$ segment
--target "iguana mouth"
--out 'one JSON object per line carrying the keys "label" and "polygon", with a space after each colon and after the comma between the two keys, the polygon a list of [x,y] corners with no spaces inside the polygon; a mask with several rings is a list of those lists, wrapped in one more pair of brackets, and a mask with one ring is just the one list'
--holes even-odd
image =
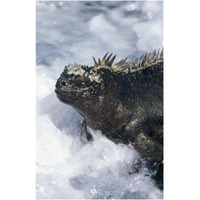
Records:
{"label": "iguana mouth", "polygon": [[64,92],[65,91],[60,91],[60,90],[56,88],[55,91],[56,94],[58,99],[62,102],[65,103],[69,103],[73,102],[71,97],[69,95],[69,91],[70,93],[74,92],[75,94],[75,91],[71,88],[70,87],[68,93]]}
{"label": "iguana mouth", "polygon": [[75,90],[73,88],[69,87],[70,88],[65,88],[65,91],[59,90],[57,87],[55,90],[56,94],[63,95],[67,95],[69,91],[70,92],[75,92]]}

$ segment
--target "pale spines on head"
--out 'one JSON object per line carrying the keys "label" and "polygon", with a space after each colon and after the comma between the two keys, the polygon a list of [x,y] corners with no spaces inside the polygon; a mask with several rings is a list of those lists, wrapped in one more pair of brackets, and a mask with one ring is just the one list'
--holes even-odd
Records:
{"label": "pale spines on head", "polygon": [[102,61],[99,57],[98,59],[98,63],[94,57],[93,56],[94,63],[94,67],[90,70],[95,71],[97,71],[97,69],[104,68],[110,69],[111,71],[111,67],[115,59],[116,55],[110,60],[111,56],[112,58],[112,52],[107,58],[108,53],[109,52],[107,52],[102,59]]}
{"label": "pale spines on head", "polygon": [[94,66],[98,65],[98,64],[95,58],[93,57],[94,62]]}
{"label": "pale spines on head", "polygon": [[144,59],[144,54],[140,57],[139,62],[139,67],[142,67],[143,57]]}
{"label": "pale spines on head", "polygon": [[129,68],[130,68],[130,63],[126,62],[127,58],[123,59],[117,63],[115,64],[113,64],[116,57],[116,55],[115,55],[112,57],[113,54],[111,53],[108,57],[108,51],[103,57],[101,61],[99,58],[98,63],[94,57],[93,56],[94,64],[94,68],[93,66],[92,71],[96,71],[98,69],[102,68],[106,68],[110,70],[114,73],[118,74],[123,72],[125,70]]}
{"label": "pale spines on head", "polygon": [[[111,67],[116,57],[116,55],[114,56],[112,57],[112,53],[107,57],[107,56],[109,52],[107,52],[102,59],[98,58],[98,63],[94,57],[93,56],[94,63],[94,67],[103,66],[107,66]],[[111,60],[111,56],[112,58]]]}
{"label": "pale spines on head", "polygon": [[107,52],[102,59],[103,60],[105,60],[109,52]]}
{"label": "pale spines on head", "polygon": [[66,74],[72,75],[70,74],[76,75],[83,76],[85,72],[85,71],[82,66],[76,63],[72,64],[69,64],[67,67],[66,65],[64,71],[68,73]]}
{"label": "pale spines on head", "polygon": [[108,63],[111,68],[116,57],[116,54],[110,61],[109,63]]}
{"label": "pale spines on head", "polygon": [[126,58],[119,61],[119,62],[114,65],[111,66],[112,69],[114,73],[118,73],[116,74],[124,72],[125,70],[130,68],[131,64],[126,61],[128,59]]}
{"label": "pale spines on head", "polygon": [[[112,56],[113,54],[112,53],[106,58],[105,63],[107,65],[111,67],[110,59],[113,60],[113,58],[115,59],[116,55],[115,56],[113,56],[113,58],[112,58]],[[112,58],[112,59],[111,58]]]}
{"label": "pale spines on head", "polygon": [[100,58],[98,58],[98,65],[100,65]]}

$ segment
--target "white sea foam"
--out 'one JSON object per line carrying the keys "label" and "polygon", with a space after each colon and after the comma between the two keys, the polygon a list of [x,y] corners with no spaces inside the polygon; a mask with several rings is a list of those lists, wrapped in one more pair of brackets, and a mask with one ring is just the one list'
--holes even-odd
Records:
{"label": "white sea foam", "polygon": [[[127,56],[132,58],[144,51],[162,47],[162,2],[151,2],[151,4],[144,2],[92,2],[88,4],[84,2],[37,2],[37,66],[36,70],[37,76],[37,133],[36,137],[37,163],[37,181],[36,186],[37,198],[72,199],[95,198],[152,198],[157,199],[163,197],[163,193],[156,185],[154,181],[150,176],[152,172],[148,171],[144,164],[139,164],[141,160],[140,156],[134,148],[119,144],[115,144],[102,135],[99,131],[93,133],[94,140],[89,142],[80,136],[80,129],[82,118],[72,107],[62,104],[56,97],[54,92],[56,80],[66,65],[74,62],[82,64],[93,65],[91,56],[102,56],[108,51],[112,52],[118,55],[118,60]],[[133,173],[135,169],[137,172]]]}

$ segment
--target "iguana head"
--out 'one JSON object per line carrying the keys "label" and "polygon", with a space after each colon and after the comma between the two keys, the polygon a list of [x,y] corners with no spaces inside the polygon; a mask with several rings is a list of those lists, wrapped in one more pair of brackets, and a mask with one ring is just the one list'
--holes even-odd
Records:
{"label": "iguana head", "polygon": [[76,64],[70,64],[66,66],[63,72],[57,81],[55,93],[56,91],[57,96],[63,103],[75,105],[73,104],[79,104],[85,102],[85,104],[93,102],[101,102],[102,98],[106,98],[106,91],[111,90],[109,89],[114,89],[115,85],[117,84],[115,78],[117,74],[128,67],[126,60],[121,60],[119,64],[113,65],[116,56],[112,57],[111,53],[107,58],[108,52],[102,60],[98,59],[98,63],[94,58],[94,66],[92,67]]}

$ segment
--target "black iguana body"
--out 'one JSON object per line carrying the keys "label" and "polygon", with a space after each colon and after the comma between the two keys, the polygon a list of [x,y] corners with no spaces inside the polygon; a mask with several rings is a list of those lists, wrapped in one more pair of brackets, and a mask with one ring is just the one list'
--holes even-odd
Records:
{"label": "black iguana body", "polygon": [[125,58],[116,64],[113,64],[115,57],[113,57],[107,53],[102,59],[97,61],[94,58],[94,66],[89,67],[76,64],[66,66],[63,72],[57,81],[55,91],[59,100],[74,107],[84,118],[86,124],[92,128],[92,129],[99,130],[110,139],[115,142],[120,142],[133,145],[140,153],[145,158],[154,162],[162,163],[163,157],[163,143],[162,141],[163,135],[163,52],[156,51],[143,55],[140,60],[137,59],[133,62],[127,62]]}

